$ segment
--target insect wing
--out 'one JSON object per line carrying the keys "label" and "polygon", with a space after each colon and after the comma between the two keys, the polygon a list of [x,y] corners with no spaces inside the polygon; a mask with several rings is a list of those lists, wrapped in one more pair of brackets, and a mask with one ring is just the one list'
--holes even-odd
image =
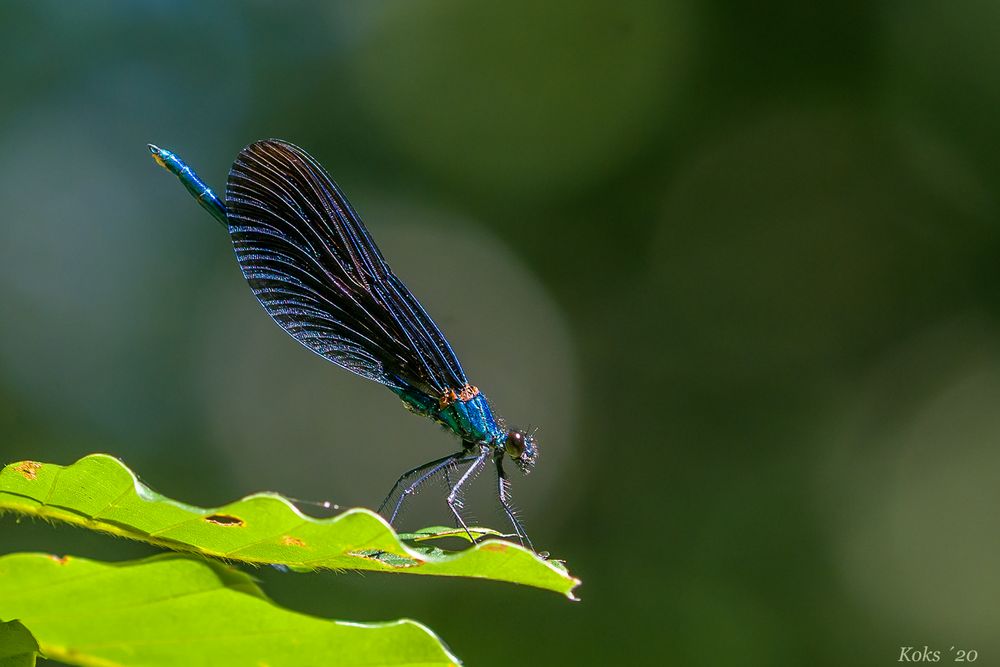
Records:
{"label": "insect wing", "polygon": [[275,139],[253,143],[241,151],[228,176],[226,201],[229,229],[239,264],[257,299],[279,326],[312,351],[357,374],[392,387],[413,387],[432,395],[466,385],[465,374],[450,345],[424,309],[391,270],[350,203],[319,163],[298,147]]}

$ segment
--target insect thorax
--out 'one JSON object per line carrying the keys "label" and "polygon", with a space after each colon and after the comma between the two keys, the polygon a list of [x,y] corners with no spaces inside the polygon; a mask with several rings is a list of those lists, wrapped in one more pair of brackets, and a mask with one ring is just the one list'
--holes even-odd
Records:
{"label": "insect thorax", "polygon": [[500,444],[503,439],[503,430],[494,415],[487,399],[477,388],[467,385],[459,390],[448,390],[440,397],[435,399],[421,392],[406,390],[397,392],[406,408],[416,414],[432,419],[454,433],[464,441],[485,444]]}

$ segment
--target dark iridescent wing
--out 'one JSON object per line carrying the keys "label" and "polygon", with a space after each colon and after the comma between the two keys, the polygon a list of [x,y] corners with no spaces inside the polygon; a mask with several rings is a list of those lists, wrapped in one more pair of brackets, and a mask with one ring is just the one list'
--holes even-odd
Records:
{"label": "dark iridescent wing", "polygon": [[468,384],[463,369],[445,337],[413,296],[390,269],[356,212],[322,166],[303,150],[280,140],[263,140],[242,149],[228,176],[226,203],[229,228],[239,264],[257,299],[282,328],[312,351],[357,374],[392,387],[411,386],[432,395],[440,395],[450,388],[458,389]]}

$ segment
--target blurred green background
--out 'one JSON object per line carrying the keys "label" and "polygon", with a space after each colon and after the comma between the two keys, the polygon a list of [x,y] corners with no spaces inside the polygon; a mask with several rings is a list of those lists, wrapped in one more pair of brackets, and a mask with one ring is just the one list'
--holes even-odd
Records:
{"label": "blurred green background", "polygon": [[[249,294],[224,233],[148,156],[147,141],[177,151],[220,191],[236,152],[259,137],[281,137],[309,149],[339,181],[400,274],[448,334],[470,375],[512,424],[540,426],[540,466],[513,489],[536,545],[567,561],[585,583],[575,605],[548,593],[491,583],[402,577],[258,572],[269,595],[293,609],[358,621],[413,617],[431,626],[469,665],[885,665],[897,660],[901,646],[976,649],[983,665],[1000,662],[1000,483],[1000,244],[997,203],[1000,196],[1000,4],[983,0],[866,2],[474,2],[401,1],[336,4],[176,2],[6,2],[0,5],[0,306],[0,449],[4,462],[28,458],[65,463],[94,450],[115,453],[161,493],[210,506],[262,489],[348,505],[375,506],[401,471],[451,451],[455,443],[436,427],[406,413],[391,394],[315,358],[272,324]],[[151,552],[141,544],[0,518],[2,550],[32,549],[118,560]],[[402,527],[445,522],[447,513],[437,491],[423,494]],[[483,483],[471,514],[503,528]]]}

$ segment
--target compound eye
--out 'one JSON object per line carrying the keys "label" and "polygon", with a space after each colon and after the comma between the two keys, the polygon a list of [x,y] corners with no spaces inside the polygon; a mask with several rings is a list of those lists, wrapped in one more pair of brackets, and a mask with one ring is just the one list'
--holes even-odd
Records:
{"label": "compound eye", "polygon": [[513,458],[520,458],[523,454],[525,450],[525,442],[523,433],[519,431],[512,431],[508,433],[505,447],[507,454]]}

